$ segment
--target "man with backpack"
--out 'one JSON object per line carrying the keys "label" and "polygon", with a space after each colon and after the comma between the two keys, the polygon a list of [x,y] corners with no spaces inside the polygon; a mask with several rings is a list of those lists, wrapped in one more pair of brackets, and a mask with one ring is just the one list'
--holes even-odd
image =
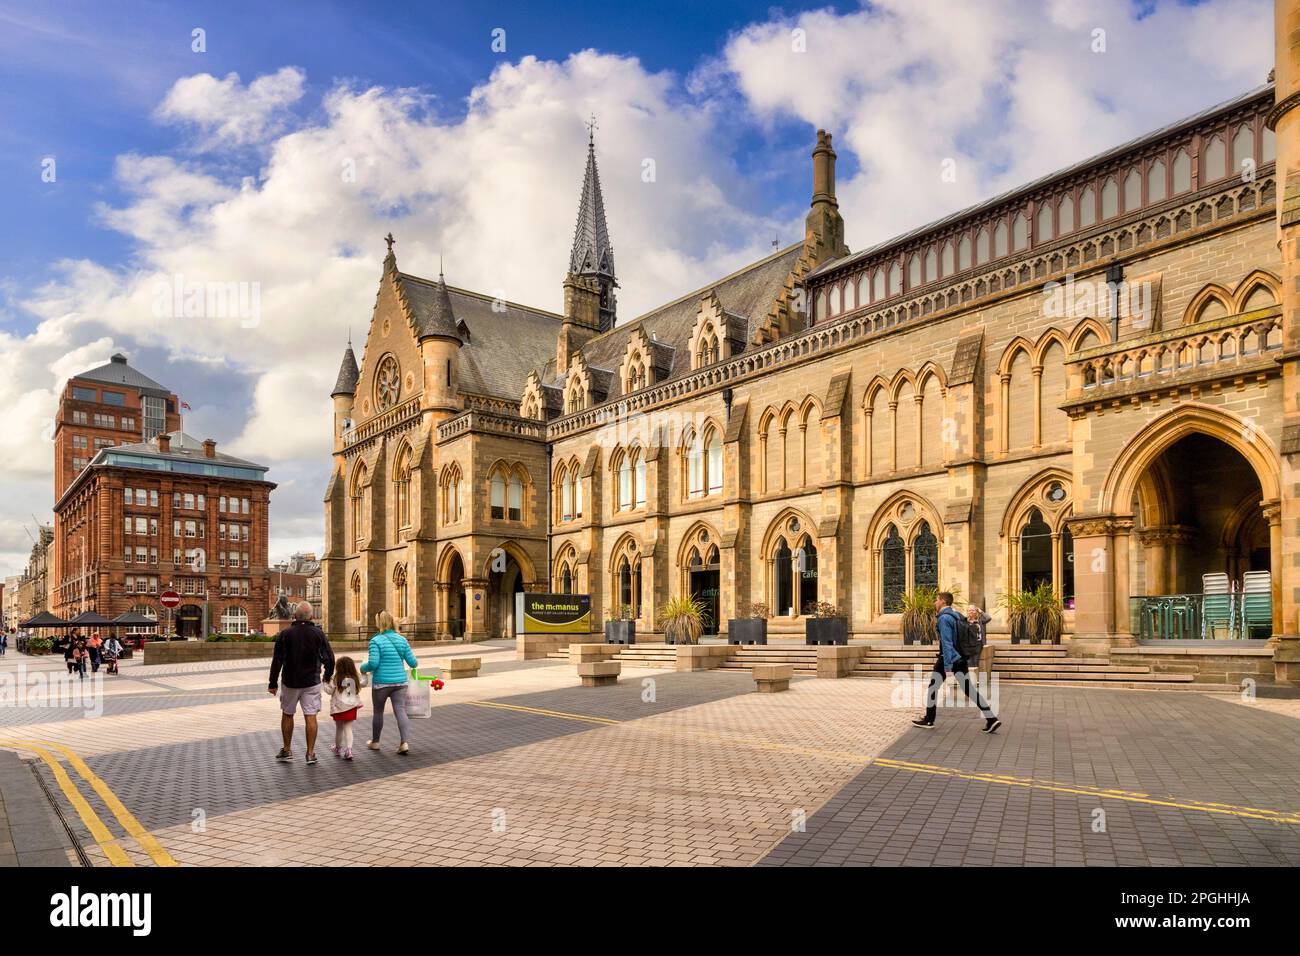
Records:
{"label": "man with backpack", "polygon": [[931,729],[935,726],[938,694],[950,671],[965,694],[980,711],[985,720],[984,733],[995,733],[1002,723],[994,714],[971,681],[967,659],[978,656],[980,648],[980,636],[969,620],[952,607],[954,598],[950,592],[941,592],[936,597],[935,606],[939,613],[936,625],[940,648],[930,679],[926,694],[926,710],[924,716],[913,720],[914,726]]}

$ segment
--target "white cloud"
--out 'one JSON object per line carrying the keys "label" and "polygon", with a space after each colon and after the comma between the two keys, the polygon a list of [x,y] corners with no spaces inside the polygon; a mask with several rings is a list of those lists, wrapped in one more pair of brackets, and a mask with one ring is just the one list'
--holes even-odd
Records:
{"label": "white cloud", "polygon": [[259,77],[246,86],[242,85],[238,74],[232,71],[223,80],[206,73],[182,78],[174,84],[154,115],[161,121],[192,125],[205,135],[203,149],[219,145],[243,145],[262,142],[281,128],[288,108],[302,97],[305,75],[298,67],[284,67],[275,73]]}
{"label": "white cloud", "polygon": [[[1037,0],[988,0],[983,3],[881,0],[868,8],[841,16],[825,9],[745,27],[727,41],[720,69],[728,71],[760,120],[795,118],[834,131],[837,151],[850,150],[861,165],[857,175],[841,179],[839,193],[849,244],[858,249],[921,225],[1261,84],[1271,63],[1271,4],[1264,0],[1225,0],[1192,7],[1167,2],[1147,11],[1124,0],[1104,0],[1086,5],[1056,0],[1045,7]],[[941,181],[944,159],[956,161],[956,182]],[[806,53],[792,48],[792,30],[804,30]],[[1092,50],[1097,37],[1104,39],[1104,53]]]}

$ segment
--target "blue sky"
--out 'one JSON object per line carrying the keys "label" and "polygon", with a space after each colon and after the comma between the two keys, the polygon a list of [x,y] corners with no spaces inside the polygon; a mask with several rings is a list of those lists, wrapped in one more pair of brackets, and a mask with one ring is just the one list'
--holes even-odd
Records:
{"label": "blue sky", "polygon": [[[839,198],[851,249],[878,242],[1260,85],[1272,64],[1272,4],[1265,0],[1135,3],[1124,0],[880,0],[874,4],[568,3],[23,2],[0,0],[0,352],[6,499],[0,507],[0,574],[20,569],[29,543],[23,525],[51,513],[52,453],[44,434],[63,380],[123,349],[146,374],[174,386],[192,406],[185,429],[269,466],[276,482],[271,556],[321,548],[321,494],[329,473],[330,388],[349,329],[361,339],[369,319],[387,230],[396,233],[401,268],[431,276],[443,260],[450,283],[557,310],[585,157],[587,116],[598,114],[597,148],[626,318],[700,287],[802,236],[815,129],[832,130],[839,155]],[[245,282],[260,288],[261,313],[253,325],[228,315],[185,320],[151,310],[158,284],[179,273],[192,281]],[[205,52],[191,50],[193,29],[204,30]],[[41,180],[46,157],[56,162],[55,182]],[[492,49],[496,29],[505,30],[505,51]],[[956,179],[939,176],[951,160]]]}

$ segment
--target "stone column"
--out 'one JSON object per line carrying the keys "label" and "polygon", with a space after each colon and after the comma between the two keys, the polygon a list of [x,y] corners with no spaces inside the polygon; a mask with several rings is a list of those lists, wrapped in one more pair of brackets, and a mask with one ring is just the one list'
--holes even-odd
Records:
{"label": "stone column", "polygon": [[1269,528],[1270,544],[1271,592],[1273,624],[1269,644],[1276,649],[1285,631],[1285,620],[1283,616],[1283,570],[1286,558],[1283,551],[1282,516],[1282,502],[1276,500],[1264,503],[1262,511]]}
{"label": "stone column", "polygon": [[1113,516],[1085,516],[1069,520],[1075,551],[1075,589],[1076,593],[1075,630],[1070,646],[1072,656],[1091,655],[1108,656],[1112,637],[1115,633],[1116,583],[1116,564]]}
{"label": "stone column", "polygon": [[1136,645],[1136,640],[1131,632],[1130,595],[1130,551],[1134,519],[1130,517],[1119,517],[1113,521],[1114,581],[1114,622],[1111,643],[1111,647],[1126,647]]}
{"label": "stone column", "polygon": [[462,585],[464,589],[466,604],[465,640],[470,641],[479,641],[487,638],[488,611],[487,604],[488,580],[484,578],[468,578],[463,578]]}

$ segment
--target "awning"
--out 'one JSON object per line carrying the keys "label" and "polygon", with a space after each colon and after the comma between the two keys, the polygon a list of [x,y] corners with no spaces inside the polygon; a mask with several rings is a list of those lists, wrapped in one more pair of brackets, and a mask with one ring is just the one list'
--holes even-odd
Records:
{"label": "awning", "polygon": [[159,623],[157,619],[134,611],[127,611],[118,616],[114,621],[117,625],[124,626],[155,626]]}
{"label": "awning", "polygon": [[112,619],[106,617],[93,610],[88,610],[67,622],[67,626],[84,627],[110,627],[115,626],[116,622]]}

